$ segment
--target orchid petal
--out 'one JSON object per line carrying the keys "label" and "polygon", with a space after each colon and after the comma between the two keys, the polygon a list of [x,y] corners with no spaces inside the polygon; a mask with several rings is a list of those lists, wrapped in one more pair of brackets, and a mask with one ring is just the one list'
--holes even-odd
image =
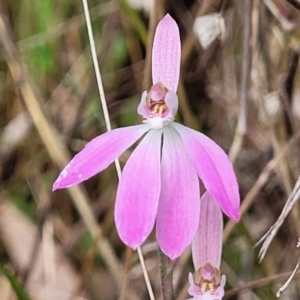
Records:
{"label": "orchid petal", "polygon": [[165,103],[168,108],[169,112],[167,116],[169,119],[174,120],[175,117],[178,110],[178,99],[177,94],[172,91],[168,91],[165,97]]}
{"label": "orchid petal", "polygon": [[147,106],[146,101],[147,97],[147,93],[145,90],[142,94],[140,103],[139,104],[137,109],[137,113],[143,117],[143,118],[147,119],[149,117],[149,113],[146,108]]}
{"label": "orchid petal", "polygon": [[170,126],[164,127],[161,169],[161,192],[157,215],[156,228],[158,244],[163,252],[172,259],[174,259],[181,255],[186,248],[191,242],[195,234],[198,227],[200,212],[200,198],[198,177],[196,171],[181,139],[178,133]]}
{"label": "orchid petal", "polygon": [[170,90],[176,92],[178,84],[179,79],[180,67],[181,47],[179,31],[177,24],[168,13],[159,23],[157,26],[154,39],[152,53],[152,73],[153,85],[160,82]]}
{"label": "orchid petal", "polygon": [[[192,274],[191,271],[188,275],[189,284],[190,284],[188,291],[189,295],[194,297],[192,298],[189,299],[193,299],[197,298],[197,297],[201,292],[200,288],[194,283],[194,279]],[[189,300],[188,298],[187,300]]]}
{"label": "orchid petal", "polygon": [[193,162],[196,169],[207,190],[219,204],[224,213],[237,222],[240,217],[239,211],[240,199],[237,180],[231,163],[223,150],[214,142],[203,134],[177,123],[173,123],[172,125],[179,133]]}
{"label": "orchid petal", "polygon": [[221,211],[215,200],[207,191],[201,196],[201,209],[199,226],[192,243],[192,251],[193,259],[195,270],[197,270],[206,263],[208,262],[215,267],[219,269],[220,266],[222,247],[223,219]]}
{"label": "orchid petal", "polygon": [[53,190],[69,187],[79,183],[91,177],[106,168],[128,148],[136,141],[147,131],[149,130],[149,125],[145,124],[143,125],[132,126],[128,127],[115,129],[105,133],[95,138],[88,143],[86,145],[69,163],[63,170],[53,185]]}
{"label": "orchid petal", "polygon": [[115,209],[115,220],[117,229],[120,237],[124,243],[135,249],[143,243],[153,229],[158,205],[161,181],[160,176],[160,158],[162,130],[150,130],[129,158],[124,168],[117,193]]}

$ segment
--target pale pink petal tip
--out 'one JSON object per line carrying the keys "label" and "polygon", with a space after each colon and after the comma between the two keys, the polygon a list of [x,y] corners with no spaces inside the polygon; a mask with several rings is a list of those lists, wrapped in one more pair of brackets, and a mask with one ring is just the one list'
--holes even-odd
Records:
{"label": "pale pink petal tip", "polygon": [[196,171],[188,155],[184,145],[179,135],[175,129],[170,126],[166,126],[163,130],[164,138],[163,142],[161,166],[161,184],[162,188],[159,203],[156,221],[156,234],[158,243],[163,253],[173,260],[180,256],[190,244],[198,228],[200,211],[200,198],[198,178]]}
{"label": "pale pink petal tip", "polygon": [[224,213],[229,217],[235,221],[239,221],[240,215],[239,209],[240,207],[240,198],[238,184],[232,165],[227,155],[217,144],[203,134],[177,123],[173,123],[172,126],[178,131],[182,138],[186,147],[188,153],[192,160],[200,178],[203,182],[206,189],[218,203]]}
{"label": "pale pink petal tip", "polygon": [[181,47],[179,30],[177,25],[173,18],[168,14],[159,22],[159,23],[156,29],[153,45],[152,54],[152,74],[153,84],[159,83],[159,82],[166,86],[170,91],[176,92],[178,84],[179,78],[180,69]]}
{"label": "pale pink petal tip", "polygon": [[131,248],[135,249],[143,243],[153,229],[158,205],[160,189],[160,160],[161,142],[162,130],[150,130],[134,151],[128,160],[124,168],[117,193],[115,208],[115,219],[117,230],[122,241]]}
{"label": "pale pink petal tip", "polygon": [[81,179],[82,175],[80,173],[76,172],[69,172],[71,161],[62,171],[59,175],[58,177],[53,184],[52,189],[52,191],[65,188],[72,186],[77,183],[78,180]]}

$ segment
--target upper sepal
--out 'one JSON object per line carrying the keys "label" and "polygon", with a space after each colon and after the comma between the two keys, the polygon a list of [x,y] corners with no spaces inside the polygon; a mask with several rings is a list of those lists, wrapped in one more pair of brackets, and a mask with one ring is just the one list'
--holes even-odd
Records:
{"label": "upper sepal", "polygon": [[220,207],[212,196],[206,191],[201,198],[200,204],[201,209],[199,226],[192,243],[192,253],[194,265],[195,269],[197,270],[207,262],[218,268],[220,267],[222,248],[223,219],[222,213]]}
{"label": "upper sepal", "polygon": [[153,85],[160,82],[170,90],[176,93],[178,85],[180,69],[181,49],[180,36],[178,27],[176,23],[172,17],[168,13],[158,24],[156,30],[154,38],[152,53],[152,73]]}

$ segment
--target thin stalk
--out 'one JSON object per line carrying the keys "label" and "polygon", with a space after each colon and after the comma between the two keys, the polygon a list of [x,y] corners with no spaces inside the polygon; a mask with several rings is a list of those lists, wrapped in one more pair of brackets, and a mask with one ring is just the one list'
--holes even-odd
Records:
{"label": "thin stalk", "polygon": [[147,280],[145,277],[145,280],[147,287],[150,299],[152,300],[156,300],[155,299],[150,282],[150,280],[149,280],[145,264],[143,254],[140,247],[138,247],[137,250],[138,256],[140,261],[144,276],[146,275],[147,276]]}
{"label": "thin stalk", "polygon": [[165,300],[174,300],[173,283],[173,269],[174,265],[173,261],[166,256],[161,250],[159,250],[160,264],[161,281],[163,298]]}
{"label": "thin stalk", "polygon": [[[105,95],[102,80],[102,78],[99,66],[93,34],[91,23],[90,15],[87,0],[82,0],[86,22],[92,57],[94,67],[97,83],[100,99],[103,111],[105,123],[107,128],[107,132],[111,130],[111,124]],[[137,249],[139,258],[143,269],[144,278],[146,283],[149,295],[152,300],[154,299],[153,293],[148,274],[145,267],[144,262],[143,255],[139,246]],[[118,159],[115,160],[115,166],[119,180],[121,176],[121,170],[120,163]]]}

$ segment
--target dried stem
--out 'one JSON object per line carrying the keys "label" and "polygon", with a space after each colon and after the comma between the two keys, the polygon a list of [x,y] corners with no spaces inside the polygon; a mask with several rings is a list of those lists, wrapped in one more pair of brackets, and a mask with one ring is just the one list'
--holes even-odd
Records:
{"label": "dried stem", "polygon": [[[247,289],[251,289],[264,286],[269,284],[275,281],[286,278],[290,276],[290,272],[286,272],[284,273],[276,274],[271,276],[260,279],[255,280],[241,285],[227,292],[226,293],[223,299],[232,299],[232,297],[236,295],[242,291],[243,290]],[[294,275],[296,278],[296,276],[299,277],[300,276],[300,272],[296,272]]]}
{"label": "dried stem", "polygon": [[[138,247],[137,250],[138,255],[141,265],[143,272],[144,275],[148,276],[144,260],[143,254],[140,247]],[[145,280],[147,287],[149,295],[151,300],[155,300],[155,299],[150,282],[149,278],[147,276],[147,280],[145,277]]]}
{"label": "dried stem", "polygon": [[279,298],[283,292],[287,289],[290,283],[295,276],[296,273],[299,267],[300,263],[300,258],[299,256],[298,261],[292,273],[285,283],[278,291],[276,294],[276,297]]}
{"label": "dried stem", "polygon": [[262,261],[265,256],[268,249],[273,239],[274,238],[285,219],[300,197],[300,177],[299,177],[294,187],[293,191],[290,195],[280,215],[274,225],[272,225],[268,231],[260,240],[256,245],[256,246],[263,243],[263,244],[259,252],[260,262]]}
{"label": "dried stem", "polygon": [[229,153],[230,160],[234,163],[242,147],[244,138],[247,128],[247,121],[248,107],[247,103],[249,86],[250,80],[252,57],[251,37],[252,29],[252,17],[253,0],[245,0],[243,9],[244,13],[243,18],[244,22],[243,29],[243,44],[242,67],[241,91],[240,112],[237,127],[232,146]]}
{"label": "dried stem", "polygon": [[[295,146],[299,142],[300,134],[298,134],[293,137],[280,153],[268,163],[258,178],[255,183],[245,197],[242,203],[240,211],[241,211],[241,217],[248,210],[258,194],[265,185],[269,179],[271,174],[282,161],[284,157],[285,159],[289,153],[290,155],[291,148]],[[223,242],[225,242],[236,225],[236,223],[230,220],[226,225],[224,229],[223,236]]]}

